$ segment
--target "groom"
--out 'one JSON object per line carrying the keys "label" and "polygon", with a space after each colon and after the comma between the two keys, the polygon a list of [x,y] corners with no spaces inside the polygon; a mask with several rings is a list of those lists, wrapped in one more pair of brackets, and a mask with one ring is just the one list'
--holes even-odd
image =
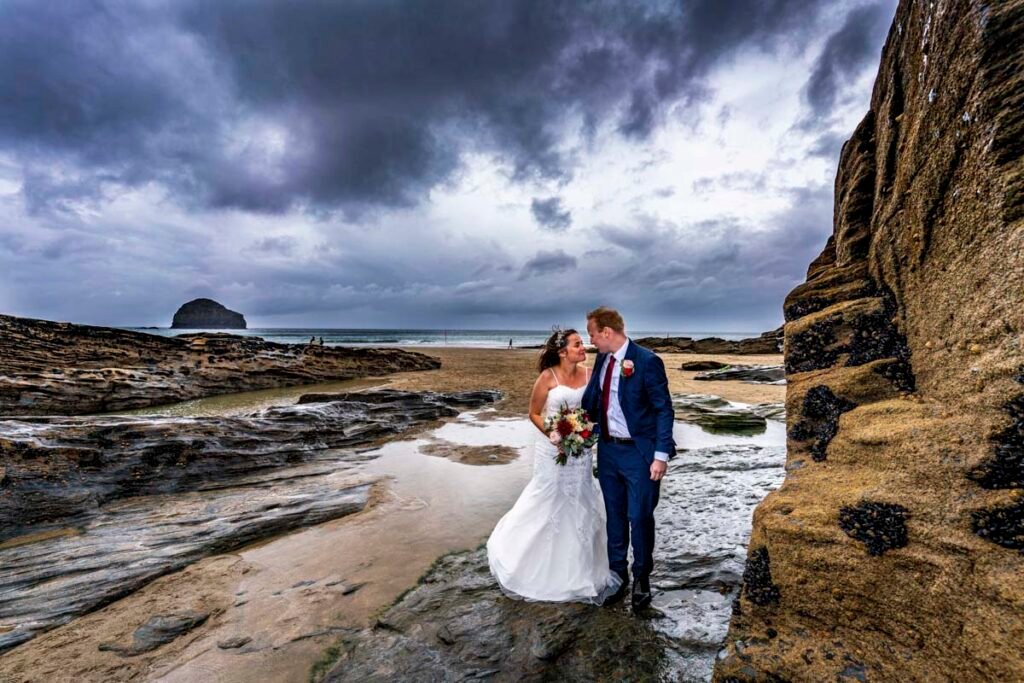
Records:
{"label": "groom", "polygon": [[597,451],[599,478],[606,509],[609,567],[623,579],[622,587],[605,604],[616,602],[623,597],[628,586],[627,551],[631,541],[633,553],[633,580],[632,603],[634,610],[645,607],[651,603],[649,576],[652,570],[655,526],[654,510],[659,498],[660,482],[667,470],[667,460],[676,452],[672,434],[674,415],[663,361],[652,352],[635,344],[626,336],[623,318],[616,310],[601,306],[587,314],[587,328],[591,342],[598,351],[594,372],[582,398],[582,406],[597,423],[600,434]]}

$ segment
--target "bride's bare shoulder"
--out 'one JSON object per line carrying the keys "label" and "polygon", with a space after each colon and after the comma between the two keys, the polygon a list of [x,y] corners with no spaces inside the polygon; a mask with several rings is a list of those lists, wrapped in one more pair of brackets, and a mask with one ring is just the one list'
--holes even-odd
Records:
{"label": "bride's bare shoulder", "polygon": [[534,384],[535,388],[543,387],[549,389],[557,386],[557,382],[551,370],[552,369],[546,369],[539,373]]}

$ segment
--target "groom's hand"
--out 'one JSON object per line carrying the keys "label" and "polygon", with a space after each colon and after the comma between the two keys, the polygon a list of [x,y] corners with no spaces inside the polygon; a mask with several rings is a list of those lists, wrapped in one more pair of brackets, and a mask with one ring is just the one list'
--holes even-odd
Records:
{"label": "groom's hand", "polygon": [[661,481],[667,470],[667,463],[657,459],[652,462],[650,469],[650,478],[654,481]]}

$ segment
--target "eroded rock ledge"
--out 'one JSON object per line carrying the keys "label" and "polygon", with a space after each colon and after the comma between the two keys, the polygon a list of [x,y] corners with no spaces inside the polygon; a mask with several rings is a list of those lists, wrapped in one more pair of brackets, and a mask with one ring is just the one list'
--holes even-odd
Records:
{"label": "eroded rock ledge", "polygon": [[188,334],[170,338],[113,328],[79,325],[0,315],[0,415],[75,415],[131,409],[229,393],[340,380],[407,371],[437,369],[441,362],[427,355],[395,349],[346,348],[280,344],[253,337],[211,333]]}
{"label": "eroded rock ledge", "polygon": [[85,417],[0,420],[0,533],[0,652],[133,591],[157,577],[213,554],[222,553],[268,536],[360,511],[368,503],[371,485],[357,467],[366,458],[365,447],[381,439],[499,399],[500,392],[481,391],[450,394],[392,392],[347,395],[344,400],[314,401],[268,409],[243,417],[164,418],[146,417]]}
{"label": "eroded rock ledge", "polygon": [[786,481],[757,507],[743,587],[715,673],[719,682],[834,680],[885,681],[1018,681],[1024,664],[1024,460],[1024,305],[1024,143],[1024,1],[986,3],[967,0],[928,3],[901,1],[886,45],[868,113],[843,149],[836,181],[834,231],[802,283],[785,299],[785,362],[787,382],[788,449]]}

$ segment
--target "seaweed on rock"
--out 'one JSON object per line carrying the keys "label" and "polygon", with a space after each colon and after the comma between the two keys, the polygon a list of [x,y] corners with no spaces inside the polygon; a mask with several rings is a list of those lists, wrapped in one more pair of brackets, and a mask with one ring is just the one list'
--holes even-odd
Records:
{"label": "seaweed on rock", "polygon": [[973,511],[971,515],[971,521],[972,531],[979,536],[1006,548],[1018,550],[1024,553],[1024,500],[1019,500],[1013,504],[984,510]]}
{"label": "seaweed on rock", "polygon": [[1024,394],[1006,403],[1005,410],[1011,417],[1012,423],[993,438],[995,446],[992,458],[972,469],[968,476],[982,487],[989,489],[1003,489],[1024,487]]}
{"label": "seaweed on rock", "polygon": [[841,507],[839,515],[839,526],[848,536],[864,543],[869,554],[873,556],[880,556],[886,551],[907,546],[908,540],[906,521],[910,515],[907,509],[899,504],[869,501],[862,501],[855,506]]}
{"label": "seaweed on rock", "polygon": [[802,419],[789,430],[789,437],[800,442],[814,437],[815,441],[811,448],[812,460],[819,462],[824,461],[827,456],[827,446],[838,431],[838,422],[841,414],[854,408],[858,405],[834,394],[828,386],[820,385],[809,389],[804,398],[801,413]]}
{"label": "seaweed on rock", "polygon": [[780,592],[777,586],[773,583],[770,568],[770,559],[767,547],[762,546],[749,553],[743,575],[743,589],[747,599],[760,607],[779,602]]}
{"label": "seaweed on rock", "polygon": [[809,325],[807,329],[790,337],[787,341],[785,360],[786,373],[791,374],[832,367],[836,362],[838,355],[836,350],[829,348],[836,342],[835,327],[842,320],[842,316],[836,314]]}

